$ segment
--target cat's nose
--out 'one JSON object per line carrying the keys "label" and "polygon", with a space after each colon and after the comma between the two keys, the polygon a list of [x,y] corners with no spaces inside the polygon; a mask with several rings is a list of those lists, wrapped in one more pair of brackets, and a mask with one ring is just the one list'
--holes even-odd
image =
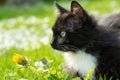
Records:
{"label": "cat's nose", "polygon": [[51,41],[50,43],[51,47],[55,49],[56,48],[56,44]]}

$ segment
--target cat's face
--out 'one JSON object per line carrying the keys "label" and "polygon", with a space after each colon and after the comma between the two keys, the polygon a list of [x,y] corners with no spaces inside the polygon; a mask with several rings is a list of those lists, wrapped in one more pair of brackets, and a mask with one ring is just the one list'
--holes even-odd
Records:
{"label": "cat's face", "polygon": [[51,42],[51,46],[55,49],[62,51],[72,51],[74,52],[80,49],[85,46],[88,42],[89,40],[87,34],[86,36],[87,32],[87,29],[86,24],[87,26],[86,20],[88,15],[87,14],[83,9],[77,2],[73,1],[72,0],[71,7],[71,11],[68,11],[61,7],[60,5],[56,4],[56,5],[59,10],[61,14],[60,15],[53,26],[52,30],[53,32],[53,38]]}

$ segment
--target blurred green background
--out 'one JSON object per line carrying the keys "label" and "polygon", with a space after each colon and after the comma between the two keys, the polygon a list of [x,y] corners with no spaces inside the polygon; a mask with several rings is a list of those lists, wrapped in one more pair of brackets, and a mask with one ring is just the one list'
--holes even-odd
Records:
{"label": "blurred green background", "polygon": [[[53,60],[53,64],[49,67],[57,68],[62,65],[63,65],[64,61],[63,57],[61,52],[53,50],[49,44],[52,37],[52,33],[51,28],[54,23],[56,18],[57,18],[59,12],[57,10],[54,4],[55,1],[53,0],[0,0],[0,80],[49,80],[58,80],[55,76],[58,77],[58,75],[52,75],[53,78],[44,78],[38,78],[42,76],[37,75],[33,75],[36,74],[32,72],[31,69],[25,69],[25,71],[21,71],[12,60],[12,56],[16,54],[16,53],[27,57],[28,58],[30,63],[36,69],[37,67],[33,64],[42,60],[40,59],[44,57],[50,60]],[[75,0],[77,1],[83,6],[86,11],[97,19],[104,15],[110,14],[112,13],[119,12],[120,10],[120,0]],[[70,10],[70,5],[72,0],[56,0],[57,4],[58,3],[67,9]],[[43,76],[45,76],[49,74],[51,74],[47,72],[42,75]],[[63,80],[63,78],[60,78],[58,79],[60,80],[62,79]],[[60,74],[63,74],[61,73],[57,72]],[[60,69],[61,71],[63,70],[61,69]]]}

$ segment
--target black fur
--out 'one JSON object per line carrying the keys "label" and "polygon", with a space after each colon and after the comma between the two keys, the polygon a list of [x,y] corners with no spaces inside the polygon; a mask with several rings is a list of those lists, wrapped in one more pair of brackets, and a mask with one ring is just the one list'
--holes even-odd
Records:
{"label": "black fur", "polygon": [[[63,10],[59,10],[62,11],[62,12],[56,21],[52,29],[53,31],[53,39],[51,43],[51,46],[55,49],[63,51],[70,51],[75,52],[84,48],[85,48],[87,53],[91,54],[96,57],[98,61],[98,65],[96,66],[95,73],[96,80],[98,80],[100,75],[101,75],[103,78],[105,74],[108,80],[112,77],[112,80],[115,80],[120,79],[120,28],[119,30],[120,24],[120,19],[118,19],[117,21],[116,18],[118,16],[120,18],[118,15],[120,13],[112,15],[106,18],[108,19],[102,24],[97,25],[99,21],[94,20],[91,16],[89,16],[85,10],[75,1],[73,1],[71,5],[72,7],[70,8],[72,8],[70,12],[61,7],[59,8],[62,9],[64,9],[64,11]],[[62,38],[60,35],[61,31],[65,31],[66,32],[66,36]],[[116,23],[115,21],[114,23],[110,22],[111,20],[116,20]],[[61,43],[57,43],[59,42],[60,39],[61,41]],[[74,11],[74,8],[77,8],[77,10],[75,9]],[[111,18],[111,16],[115,16]],[[105,24],[108,23],[110,24]],[[110,25],[111,24],[113,25]]]}

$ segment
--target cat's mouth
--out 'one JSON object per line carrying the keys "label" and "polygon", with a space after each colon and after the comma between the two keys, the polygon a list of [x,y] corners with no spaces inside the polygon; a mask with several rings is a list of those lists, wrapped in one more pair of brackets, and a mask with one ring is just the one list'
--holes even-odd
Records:
{"label": "cat's mouth", "polygon": [[54,49],[66,52],[70,51],[75,52],[79,50],[80,49],[76,47],[71,45],[58,45],[55,47],[53,47]]}

